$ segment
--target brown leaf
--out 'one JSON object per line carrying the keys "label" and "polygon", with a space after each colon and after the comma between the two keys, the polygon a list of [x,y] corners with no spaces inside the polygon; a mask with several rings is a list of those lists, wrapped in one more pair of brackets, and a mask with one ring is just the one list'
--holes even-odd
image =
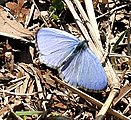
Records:
{"label": "brown leaf", "polygon": [[18,4],[14,2],[10,2],[6,3],[6,8],[7,6],[10,10],[12,15],[14,15],[14,16],[17,20],[18,22],[22,22],[24,25],[27,15],[28,17],[29,11],[30,10],[23,8],[24,2],[24,0],[18,0]]}
{"label": "brown leaf", "polygon": [[9,8],[12,15],[17,15],[17,10],[18,4],[14,2],[8,2],[7,4],[6,2],[6,7]]}
{"label": "brown leaf", "polygon": [[108,4],[108,0],[93,0],[93,2],[98,2],[96,3],[100,2],[98,3]]}
{"label": "brown leaf", "polygon": [[29,31],[29,30],[22,27],[22,25],[15,20],[12,20],[8,18],[8,13],[6,12],[1,8],[0,9],[0,29],[1,27],[0,32],[1,35],[5,35],[6,36],[7,34],[7,37],[11,37],[14,36],[14,39],[16,35],[16,38],[21,37],[19,38],[24,37],[32,38],[33,33]]}
{"label": "brown leaf", "polygon": [[66,107],[63,103],[57,103],[53,106],[64,109],[67,109],[67,105]]}
{"label": "brown leaf", "polygon": [[3,78],[4,76],[1,72],[0,74],[0,78]]}

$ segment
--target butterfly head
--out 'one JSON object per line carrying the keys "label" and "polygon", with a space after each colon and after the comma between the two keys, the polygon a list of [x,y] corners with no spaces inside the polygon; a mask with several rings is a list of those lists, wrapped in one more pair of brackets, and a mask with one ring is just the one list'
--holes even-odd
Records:
{"label": "butterfly head", "polygon": [[87,40],[82,40],[84,41],[80,41],[76,48],[77,51],[84,50],[88,47],[88,44]]}

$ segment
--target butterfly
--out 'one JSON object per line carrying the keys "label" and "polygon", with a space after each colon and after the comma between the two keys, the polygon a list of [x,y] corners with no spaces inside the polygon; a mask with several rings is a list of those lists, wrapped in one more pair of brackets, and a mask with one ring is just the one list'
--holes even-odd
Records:
{"label": "butterfly", "polygon": [[77,86],[92,90],[103,90],[107,85],[107,80],[105,72],[101,64],[95,54],[90,50],[86,41],[87,40],[81,41],[75,36],[67,32],[54,28],[41,28],[37,33],[37,43],[39,51],[39,56],[40,62],[45,64],[50,67],[56,69],[58,69],[60,76],[65,81],[74,86],[77,87]]}

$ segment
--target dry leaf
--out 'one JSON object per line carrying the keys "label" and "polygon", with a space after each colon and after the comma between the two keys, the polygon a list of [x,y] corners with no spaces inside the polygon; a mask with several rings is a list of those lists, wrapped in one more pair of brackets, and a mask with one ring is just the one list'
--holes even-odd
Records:
{"label": "dry leaf", "polygon": [[98,3],[96,4],[100,3],[104,4],[108,4],[108,0],[93,0],[93,3]]}
{"label": "dry leaf", "polygon": [[67,109],[67,106],[62,103],[57,103],[53,106],[56,107],[63,109]]}
{"label": "dry leaf", "polygon": [[0,35],[5,35],[6,36],[7,34],[7,37],[12,37],[13,35],[15,39],[15,37],[18,38],[25,37],[32,38],[33,33],[31,32],[27,29],[23,28],[23,26],[15,20],[12,20],[8,18],[8,13],[6,12],[1,8],[0,9],[0,29],[1,27],[0,31]]}
{"label": "dry leaf", "polygon": [[25,8],[22,8],[24,4],[24,0],[18,0],[18,4],[14,2],[10,2],[6,3],[6,8],[7,6],[10,10],[12,15],[14,15],[14,16],[18,22],[22,22],[24,24],[27,16],[29,15],[29,10]]}

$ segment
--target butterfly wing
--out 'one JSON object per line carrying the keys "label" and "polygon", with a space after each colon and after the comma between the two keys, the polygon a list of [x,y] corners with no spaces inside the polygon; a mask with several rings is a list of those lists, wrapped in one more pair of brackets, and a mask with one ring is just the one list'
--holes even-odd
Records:
{"label": "butterfly wing", "polygon": [[63,77],[65,81],[66,81],[72,85],[77,86],[77,85],[88,89],[97,90],[101,90],[105,88],[107,84],[107,79],[103,68],[96,56],[93,54],[89,48],[86,48],[88,49],[79,52],[69,64],[68,65],[68,61],[64,66],[60,68],[61,72],[61,77]]}
{"label": "butterfly wing", "polygon": [[55,68],[59,67],[68,56],[75,48],[78,45],[79,41],[76,37],[64,31],[53,28],[43,28],[39,30],[37,34],[37,41],[38,47],[40,54],[39,59],[40,57],[40,62],[43,63],[44,63],[50,67]]}
{"label": "butterfly wing", "polygon": [[[75,86],[79,85],[80,86],[90,89],[95,90],[101,90],[107,85],[107,81],[105,73],[102,66],[101,65],[95,55],[91,52],[89,48],[87,48],[84,50],[78,52],[71,56],[74,58],[68,59],[79,43],[79,40],[74,36],[68,33],[57,29],[51,28],[43,28],[39,30],[37,34],[37,40],[38,46],[40,53],[40,59],[41,63],[44,63],[50,67],[57,68],[55,67],[60,67],[60,73],[61,75],[65,80],[66,81]],[[66,59],[67,61],[61,67],[61,65]]]}

